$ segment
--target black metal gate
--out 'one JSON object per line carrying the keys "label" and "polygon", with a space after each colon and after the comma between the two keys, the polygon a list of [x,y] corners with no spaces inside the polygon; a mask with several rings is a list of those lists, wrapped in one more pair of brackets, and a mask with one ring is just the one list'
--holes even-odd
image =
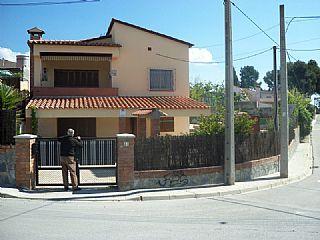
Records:
{"label": "black metal gate", "polygon": [[[82,138],[83,148],[77,149],[76,156],[79,168],[78,173],[78,177],[79,185],[117,185],[117,138]],[[36,185],[40,186],[51,185],[63,185],[62,176],[62,172],[60,162],[60,142],[54,138],[38,138],[36,141],[36,147],[37,151],[36,158]],[[69,176],[69,182],[71,182]]]}

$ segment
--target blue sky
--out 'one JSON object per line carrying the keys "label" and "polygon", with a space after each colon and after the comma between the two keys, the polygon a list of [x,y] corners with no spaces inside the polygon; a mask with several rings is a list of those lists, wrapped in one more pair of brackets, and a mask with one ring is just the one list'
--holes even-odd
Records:
{"label": "blue sky", "polygon": [[[28,51],[27,41],[28,37],[26,30],[32,27],[37,26],[45,31],[44,39],[80,39],[98,36],[105,34],[111,18],[116,18],[193,43],[197,49],[192,49],[190,53],[190,60],[197,61],[224,61],[224,8],[222,0],[163,0],[159,1],[145,0],[101,0],[101,2],[80,4],[42,6],[22,7],[8,7],[0,6],[1,25],[0,44],[0,57],[12,57],[16,53],[24,53]],[[284,4],[286,17],[320,15],[320,0],[234,0],[233,2],[257,23],[261,28],[266,29],[268,34],[279,43],[279,27],[275,25],[279,24],[279,5]],[[274,43],[263,34],[259,34],[244,40],[238,40],[259,33],[258,29],[244,17],[234,6],[232,10],[233,32],[233,51],[234,59],[250,55],[272,47]],[[287,33],[287,48],[298,49],[309,49],[320,48],[320,19],[303,21],[295,21],[291,23]],[[215,83],[224,83],[224,64],[191,64],[190,66],[190,81],[201,80],[211,81]],[[234,62],[235,67],[238,74],[241,67],[248,65],[254,66],[260,72],[260,81],[262,81],[265,72],[272,69],[272,50],[256,57]],[[291,52],[292,56],[303,61],[313,59],[320,63],[320,50],[310,52]],[[0,0],[0,3],[11,3],[40,2],[44,0]],[[45,0],[48,1],[65,1],[63,0]],[[291,19],[287,18],[287,22]]]}

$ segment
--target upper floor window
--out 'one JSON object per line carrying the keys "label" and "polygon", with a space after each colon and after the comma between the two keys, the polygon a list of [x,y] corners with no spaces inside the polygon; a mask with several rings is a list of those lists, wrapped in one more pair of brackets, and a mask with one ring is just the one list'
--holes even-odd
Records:
{"label": "upper floor window", "polygon": [[153,69],[152,69],[150,69],[150,90],[160,90],[173,91],[174,89],[174,70]]}
{"label": "upper floor window", "polygon": [[59,69],[55,69],[54,72],[54,86],[57,87],[99,87],[99,71],[97,70],[73,70]]}

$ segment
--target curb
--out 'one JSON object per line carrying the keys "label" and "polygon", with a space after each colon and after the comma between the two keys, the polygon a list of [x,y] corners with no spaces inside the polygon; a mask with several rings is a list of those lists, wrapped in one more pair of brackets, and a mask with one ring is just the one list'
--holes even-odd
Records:
{"label": "curb", "polygon": [[98,196],[86,197],[77,196],[63,197],[63,196],[54,198],[52,197],[39,197],[19,196],[20,191],[16,194],[6,193],[0,192],[0,198],[16,198],[28,200],[35,200],[58,201],[143,201],[166,200],[191,199],[208,198],[231,195],[247,193],[257,191],[270,189],[286,185],[303,180],[304,179],[312,174],[313,157],[312,152],[312,146],[310,141],[308,149],[307,153],[306,151],[308,161],[305,166],[305,170],[303,174],[283,179],[277,179],[270,183],[258,183],[254,186],[240,187],[242,186],[233,185],[228,189],[224,189],[216,191],[201,193],[197,193],[197,191],[192,189],[184,189],[185,192],[179,193],[170,192],[161,194],[155,195],[154,196],[150,195],[145,196],[139,192],[127,193],[126,192],[116,195],[116,193],[110,196],[104,196],[102,195]]}
{"label": "curb", "polygon": [[285,179],[280,179],[275,182],[256,186],[239,189],[233,189],[208,193],[204,193],[188,192],[184,194],[171,194],[159,196],[146,196],[133,194],[133,196],[117,195],[119,196],[103,196],[88,198],[73,197],[49,198],[44,198],[36,197],[32,198],[23,196],[20,197],[12,194],[0,193],[0,198],[16,198],[28,200],[35,200],[58,201],[144,201],[167,200],[195,199],[204,198],[217,197],[231,195],[241,194],[270,189],[279,187],[287,185],[296,182],[300,181],[313,174],[309,167],[308,171],[301,175]]}

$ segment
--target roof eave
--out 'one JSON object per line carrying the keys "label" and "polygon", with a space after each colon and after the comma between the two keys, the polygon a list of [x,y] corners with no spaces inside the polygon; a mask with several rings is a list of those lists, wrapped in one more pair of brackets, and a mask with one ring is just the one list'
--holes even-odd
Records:
{"label": "roof eave", "polygon": [[163,37],[171,40],[177,42],[190,46],[188,47],[190,48],[194,46],[194,44],[178,39],[161,33],[138,26],[130,23],[126,22],[113,18],[112,19],[109,25],[106,35],[109,35],[112,29],[115,22],[131,27],[142,31],[148,32],[148,33]]}

